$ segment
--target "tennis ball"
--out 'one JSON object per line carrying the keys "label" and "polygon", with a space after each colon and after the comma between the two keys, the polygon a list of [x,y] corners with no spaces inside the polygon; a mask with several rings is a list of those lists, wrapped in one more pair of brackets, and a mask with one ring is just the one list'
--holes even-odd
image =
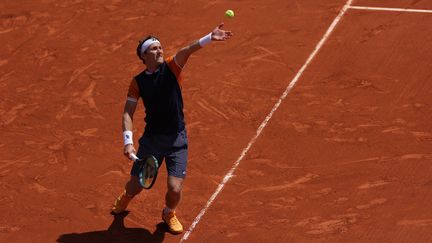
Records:
{"label": "tennis ball", "polygon": [[234,17],[234,11],[229,9],[229,10],[226,11],[225,14],[227,17]]}

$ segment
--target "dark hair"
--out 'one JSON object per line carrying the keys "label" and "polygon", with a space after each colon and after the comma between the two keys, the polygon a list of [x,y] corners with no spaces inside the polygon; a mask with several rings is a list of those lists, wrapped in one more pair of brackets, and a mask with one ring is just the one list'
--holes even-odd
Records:
{"label": "dark hair", "polygon": [[159,41],[158,37],[152,35],[148,35],[147,37],[139,41],[139,43],[136,49],[136,53],[139,59],[143,61],[144,65],[145,63],[145,62],[143,58],[141,56],[141,50],[142,44],[146,41],[150,39],[155,39]]}

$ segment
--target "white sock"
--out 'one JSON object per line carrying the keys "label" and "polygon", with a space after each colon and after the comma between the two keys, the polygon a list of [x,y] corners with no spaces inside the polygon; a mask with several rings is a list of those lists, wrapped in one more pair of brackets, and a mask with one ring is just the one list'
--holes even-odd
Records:
{"label": "white sock", "polygon": [[171,212],[174,212],[176,210],[166,207],[163,209],[164,216],[165,215]]}

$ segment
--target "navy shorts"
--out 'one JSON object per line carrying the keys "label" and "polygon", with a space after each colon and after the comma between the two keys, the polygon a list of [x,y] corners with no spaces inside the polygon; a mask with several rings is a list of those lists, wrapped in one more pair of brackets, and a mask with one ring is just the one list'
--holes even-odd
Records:
{"label": "navy shorts", "polygon": [[[164,159],[165,161],[168,175],[173,176],[179,178],[184,178],[186,175],[187,164],[188,154],[188,145],[187,134],[186,130],[182,131],[172,135],[148,135],[144,134],[139,141],[139,146],[137,156],[141,158],[145,155],[153,155],[157,159],[159,164],[159,169]],[[131,175],[138,177],[140,172],[138,164],[134,163],[131,170]]]}

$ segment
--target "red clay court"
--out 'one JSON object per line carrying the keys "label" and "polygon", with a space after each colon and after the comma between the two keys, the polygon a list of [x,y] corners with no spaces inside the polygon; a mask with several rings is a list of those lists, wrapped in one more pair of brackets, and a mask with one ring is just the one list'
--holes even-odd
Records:
{"label": "red clay court", "polygon": [[[189,1],[82,1],[62,1],[44,0],[39,2],[29,1],[3,1],[0,28],[0,191],[0,242],[339,242],[432,242],[432,43],[432,2],[427,0],[385,0]],[[148,33],[160,37],[166,55],[174,54],[177,49],[205,35],[221,22],[225,21],[225,29],[234,31],[234,37],[226,43],[214,43],[193,55],[183,71],[183,94],[190,147],[188,174],[178,215],[187,230],[183,235],[172,236],[161,222],[160,211],[164,205],[166,171],[164,166],[154,188],[139,195],[129,206],[129,213],[115,217],[109,214],[112,204],[128,178],[131,164],[122,154],[121,117],[130,79],[144,68],[135,55],[136,42]],[[143,107],[140,102],[134,121],[136,135],[143,131]],[[226,9],[233,9],[237,15],[232,20],[223,16]]]}

